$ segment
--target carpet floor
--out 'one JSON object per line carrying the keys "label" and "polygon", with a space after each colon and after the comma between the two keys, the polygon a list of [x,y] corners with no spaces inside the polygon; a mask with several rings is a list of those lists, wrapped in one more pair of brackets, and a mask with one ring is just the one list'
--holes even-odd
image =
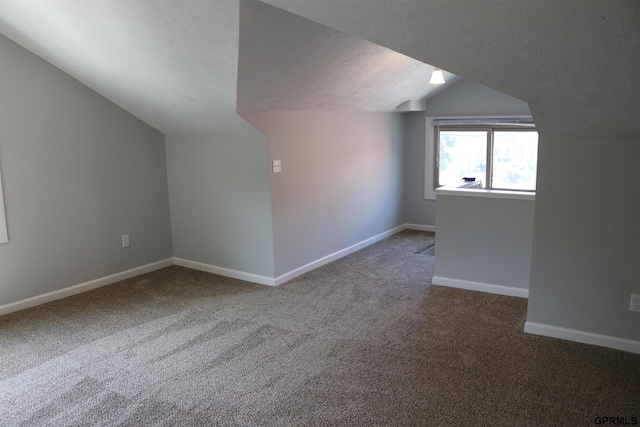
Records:
{"label": "carpet floor", "polygon": [[75,296],[0,317],[0,426],[555,426],[596,426],[599,417],[623,417],[640,422],[640,355],[525,334],[526,299],[431,286],[435,257],[418,254],[435,240],[433,233],[405,231],[274,288],[173,266]]}

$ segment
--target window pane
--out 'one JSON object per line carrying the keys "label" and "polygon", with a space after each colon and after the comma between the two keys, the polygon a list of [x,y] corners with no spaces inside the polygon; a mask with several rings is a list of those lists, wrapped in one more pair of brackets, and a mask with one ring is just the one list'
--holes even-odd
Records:
{"label": "window pane", "polygon": [[443,130],[439,131],[439,170],[438,181],[439,185],[452,185],[459,184],[463,177],[474,177],[479,180],[486,186],[487,131]]}
{"label": "window pane", "polygon": [[537,131],[503,131],[495,130],[494,135],[492,162],[493,175],[492,178],[492,187],[502,189],[527,190],[535,190],[536,186],[536,175],[538,135]]}

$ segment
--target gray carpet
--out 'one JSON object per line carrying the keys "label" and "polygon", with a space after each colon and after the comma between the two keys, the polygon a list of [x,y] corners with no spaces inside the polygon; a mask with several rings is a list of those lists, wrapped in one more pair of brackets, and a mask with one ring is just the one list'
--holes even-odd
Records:
{"label": "gray carpet", "polygon": [[416,254],[434,240],[431,233],[405,231],[274,289],[174,266],[59,301],[0,317],[0,426],[210,426],[566,426],[595,425],[596,416],[640,417],[640,355],[523,334],[527,300],[431,286],[434,257]]}

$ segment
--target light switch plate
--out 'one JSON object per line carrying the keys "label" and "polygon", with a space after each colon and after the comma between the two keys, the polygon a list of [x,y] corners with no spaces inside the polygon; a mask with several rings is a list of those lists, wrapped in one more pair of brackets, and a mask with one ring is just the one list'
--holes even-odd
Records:
{"label": "light switch plate", "polygon": [[280,173],[281,171],[281,160],[273,160],[273,173]]}

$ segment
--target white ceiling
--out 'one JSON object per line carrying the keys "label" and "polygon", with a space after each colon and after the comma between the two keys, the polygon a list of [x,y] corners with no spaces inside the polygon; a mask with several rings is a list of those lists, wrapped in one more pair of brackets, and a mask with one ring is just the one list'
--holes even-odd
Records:
{"label": "white ceiling", "polygon": [[640,6],[638,0],[570,0],[560,1],[538,0],[516,1],[492,0],[363,0],[355,1],[333,0],[262,0],[265,2],[357,37],[363,38],[425,62],[439,66],[461,76],[528,102],[540,133],[556,135],[640,136]]}
{"label": "white ceiling", "polygon": [[237,115],[235,111],[238,43],[238,0],[211,1],[203,0],[175,1],[139,0],[130,1],[54,0],[45,1],[0,0],[0,32],[53,64],[165,134],[258,133],[254,128]]}
{"label": "white ceiling", "polygon": [[445,85],[428,85],[434,67],[365,40],[347,35],[341,32],[257,1],[242,1],[240,17],[240,42],[237,108],[239,112],[256,111],[298,111],[305,110],[328,111],[397,111],[398,106],[407,100],[424,100],[454,83],[459,78],[445,71]]}
{"label": "white ceiling", "polygon": [[[236,94],[239,110],[270,109],[327,109],[390,110],[399,99],[426,95],[413,92],[430,67],[362,40],[367,40],[426,63],[430,63],[528,102],[540,132],[553,135],[640,136],[640,86],[637,81],[640,65],[640,2],[633,0],[562,1],[446,0],[262,0],[306,19],[300,19],[265,6],[254,0],[141,0],[121,1],[99,0],[0,0],[0,32],[52,63],[164,133],[255,133],[255,129],[236,115]],[[238,38],[242,41],[240,77],[238,73]],[[240,3],[246,13],[239,28]],[[343,34],[315,24],[308,19],[338,30]]]}
{"label": "white ceiling", "polygon": [[[236,114],[236,94],[238,111],[282,110],[329,110],[392,111],[403,101],[423,98],[442,87],[427,85],[432,67],[398,53],[256,1],[247,2],[243,31],[239,34],[239,0],[217,0],[162,1],[154,0],[117,1],[99,0],[52,0],[46,1],[0,0],[0,32],[48,61],[165,134],[221,134],[256,133],[255,129]],[[238,75],[239,36],[243,41],[242,74]],[[457,79],[454,75],[447,74],[449,85]]]}

